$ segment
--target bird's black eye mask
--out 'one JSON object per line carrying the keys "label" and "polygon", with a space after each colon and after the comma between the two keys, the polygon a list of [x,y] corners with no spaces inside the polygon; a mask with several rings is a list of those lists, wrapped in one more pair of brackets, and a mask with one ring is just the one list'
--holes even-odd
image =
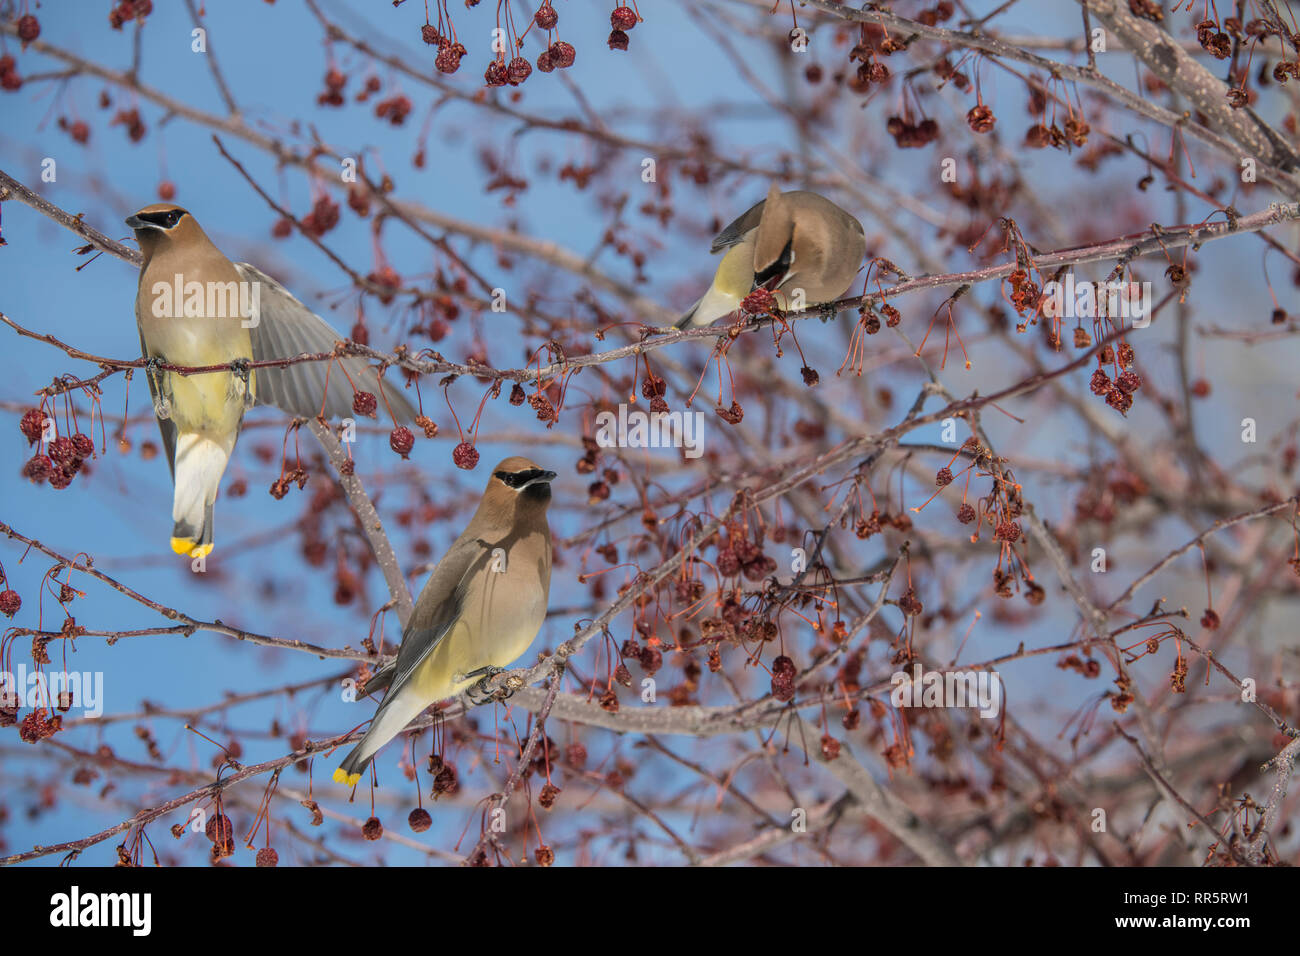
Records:
{"label": "bird's black eye mask", "polygon": [[180,209],[137,214],[139,219],[161,228],[168,229],[175,227],[186,213]]}
{"label": "bird's black eye mask", "polygon": [[537,468],[515,472],[497,471],[494,476],[512,489],[519,490],[538,480],[548,482],[556,477],[555,473]]}
{"label": "bird's black eye mask", "polygon": [[754,275],[754,288],[762,287],[772,280],[783,277],[788,272],[793,261],[793,237],[786,244],[781,254],[773,263]]}

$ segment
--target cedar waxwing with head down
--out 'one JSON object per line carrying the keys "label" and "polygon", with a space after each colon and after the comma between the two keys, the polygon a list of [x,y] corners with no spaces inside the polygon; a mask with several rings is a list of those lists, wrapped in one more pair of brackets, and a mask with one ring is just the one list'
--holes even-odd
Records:
{"label": "cedar waxwing with head down", "polygon": [[351,416],[354,388],[382,394],[378,407],[389,408],[399,422],[412,422],[416,413],[408,400],[390,385],[384,390],[375,370],[359,357],[297,363],[281,368],[249,368],[248,362],[330,351],[342,336],[268,276],[246,263],[231,261],[218,250],[187,210],[167,202],[145,207],[125,221],[134,231],[143,256],[135,308],[143,355],[154,362],[188,367],[223,365],[222,371],[184,375],[147,366],[146,372],[174,485],[172,548],[179,554],[204,558],[213,548],[213,505],[247,407],[257,400],[303,418]]}
{"label": "cedar waxwing with head down", "polygon": [[483,702],[471,686],[483,683],[525,652],[538,634],[547,612],[552,556],[551,537],[546,515],[554,472],[545,470],[523,456],[506,458],[494,469],[482,498],[467,527],[436,566],[415,603],[395,660],[377,671],[365,685],[365,693],[388,688],[367,732],[334,773],[334,781],[355,786],[372,757],[426,707],[469,688],[472,702]]}
{"label": "cedar waxwing with head down", "polygon": [[708,325],[739,309],[745,296],[759,287],[773,289],[779,309],[788,309],[797,289],[803,289],[802,309],[842,298],[853,283],[867,249],[863,227],[857,219],[821,195],[808,191],[781,192],[774,183],[765,198],[729,225],[712,241],[712,254],[727,249],[708,291],[676,324],[677,328]]}

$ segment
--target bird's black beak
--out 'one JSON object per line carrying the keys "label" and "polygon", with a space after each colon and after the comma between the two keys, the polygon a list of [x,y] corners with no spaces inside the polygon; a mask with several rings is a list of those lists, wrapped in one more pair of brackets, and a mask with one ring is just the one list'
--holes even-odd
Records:
{"label": "bird's black beak", "polygon": [[524,483],[519,486],[518,491],[523,492],[535,486],[543,485],[547,485],[557,477],[557,473],[552,471],[538,469],[528,476]]}
{"label": "bird's black beak", "polygon": [[125,219],[125,223],[128,227],[137,232],[146,229],[158,229],[158,226],[141,218],[137,215],[133,215]]}

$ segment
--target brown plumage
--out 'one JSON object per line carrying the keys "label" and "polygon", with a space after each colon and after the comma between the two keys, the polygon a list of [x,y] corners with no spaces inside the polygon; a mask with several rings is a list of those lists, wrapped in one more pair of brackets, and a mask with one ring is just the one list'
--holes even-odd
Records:
{"label": "brown plumage", "polygon": [[[330,351],[341,336],[268,276],[246,263],[233,263],[215,247],[190,212],[172,203],[158,203],[143,208],[125,221],[134,230],[144,258],[136,300],[136,316],[144,355],[161,363],[184,366],[227,365],[227,369],[188,376],[149,368],[147,375],[174,484],[172,548],[179,553],[202,558],[213,548],[212,507],[247,406],[255,400],[276,406],[298,417],[351,417],[354,386],[379,393],[382,381],[363,359],[349,358],[325,362],[299,362],[283,368],[249,369],[241,363]],[[405,397],[390,384],[385,387],[379,403],[380,415],[390,408],[397,421],[412,422],[416,413]]]}
{"label": "brown plumage", "polygon": [[707,325],[737,310],[745,296],[757,287],[772,287],[780,308],[804,308],[840,299],[853,283],[866,251],[865,235],[859,221],[826,198],[809,190],[783,193],[773,183],[765,200],[756,204],[726,227],[712,242],[711,253],[727,250],[708,291],[677,323],[678,327]]}
{"label": "brown plumage", "polygon": [[481,500],[468,525],[435,568],[416,601],[395,660],[372,676],[365,689],[368,693],[389,688],[366,734],[333,775],[337,782],[354,785],[372,756],[426,707],[483,681],[520,656],[535,638],[546,615],[551,569],[551,537],[546,515],[554,472],[544,470],[526,458],[516,456],[505,459],[494,469]]}

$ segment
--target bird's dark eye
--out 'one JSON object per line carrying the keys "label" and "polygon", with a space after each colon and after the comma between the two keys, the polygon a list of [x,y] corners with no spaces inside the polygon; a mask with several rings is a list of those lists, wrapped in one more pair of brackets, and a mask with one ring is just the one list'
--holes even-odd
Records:
{"label": "bird's dark eye", "polygon": [[167,213],[165,217],[165,221],[168,228],[173,227],[179,222],[182,214],[178,211],[174,210]]}

